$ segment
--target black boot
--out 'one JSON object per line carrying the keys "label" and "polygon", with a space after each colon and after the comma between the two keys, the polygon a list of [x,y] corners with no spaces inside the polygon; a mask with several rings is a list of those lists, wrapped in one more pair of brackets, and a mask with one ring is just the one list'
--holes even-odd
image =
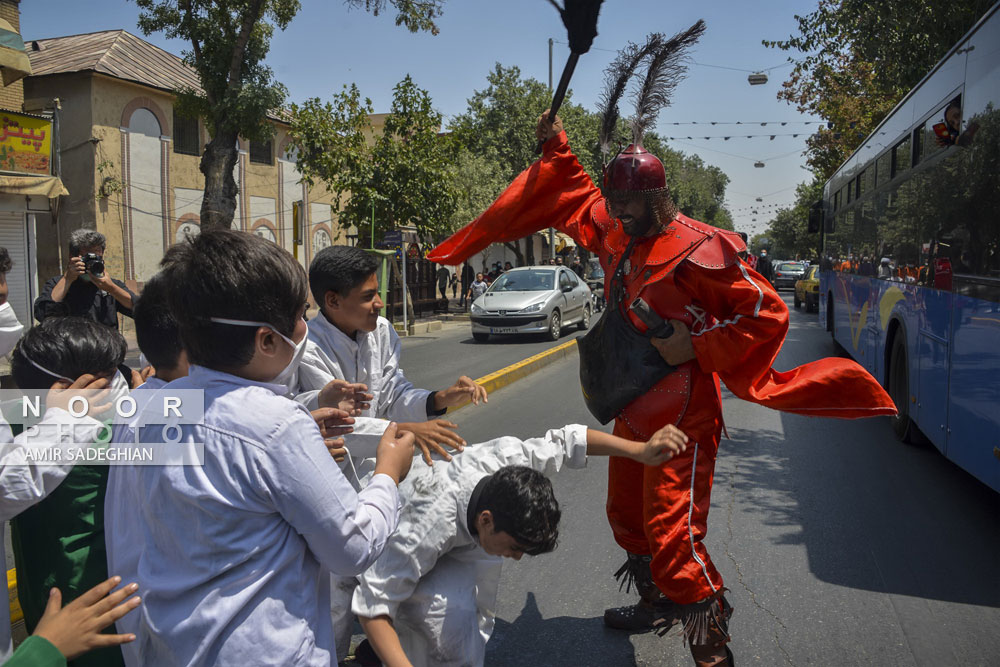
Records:
{"label": "black boot", "polygon": [[665,630],[677,623],[674,603],[665,598],[658,602],[650,602],[643,600],[634,605],[607,609],[604,613],[604,622],[607,627],[630,632],[646,632],[654,630]]}
{"label": "black boot", "polygon": [[627,552],[627,562],[615,573],[615,577],[620,583],[620,590],[624,589],[627,594],[634,587],[640,595],[640,602],[634,605],[607,609],[604,615],[605,625],[611,628],[635,632],[643,632],[663,627],[664,623],[674,618],[674,604],[661,593],[652,579],[650,567],[651,556]]}

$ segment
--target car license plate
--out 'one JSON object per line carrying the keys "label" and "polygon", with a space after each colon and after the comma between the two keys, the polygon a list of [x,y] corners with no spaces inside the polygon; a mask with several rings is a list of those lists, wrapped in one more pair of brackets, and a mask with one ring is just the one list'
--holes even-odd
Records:
{"label": "car license plate", "polygon": [[510,334],[517,333],[517,329],[513,327],[491,327],[490,331],[492,335],[493,334]]}

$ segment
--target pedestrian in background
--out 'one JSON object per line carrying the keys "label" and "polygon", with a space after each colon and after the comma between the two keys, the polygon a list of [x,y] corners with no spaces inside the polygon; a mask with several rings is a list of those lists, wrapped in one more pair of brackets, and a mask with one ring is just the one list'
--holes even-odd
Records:
{"label": "pedestrian in background", "polygon": [[484,293],[488,287],[488,283],[485,282],[483,273],[477,273],[475,281],[471,284],[466,296],[469,301],[469,304],[471,308],[472,302]]}
{"label": "pedestrian in background", "polygon": [[466,295],[470,286],[475,278],[475,273],[470,264],[468,262],[464,263],[462,268],[461,289],[461,297],[460,306],[465,307]]}

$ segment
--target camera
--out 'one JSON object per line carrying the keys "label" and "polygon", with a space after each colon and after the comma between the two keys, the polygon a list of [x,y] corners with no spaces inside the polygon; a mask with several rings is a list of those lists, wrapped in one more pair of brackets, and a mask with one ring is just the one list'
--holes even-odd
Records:
{"label": "camera", "polygon": [[100,277],[105,273],[105,266],[103,257],[95,253],[85,253],[81,258],[85,265],[87,272],[95,276]]}

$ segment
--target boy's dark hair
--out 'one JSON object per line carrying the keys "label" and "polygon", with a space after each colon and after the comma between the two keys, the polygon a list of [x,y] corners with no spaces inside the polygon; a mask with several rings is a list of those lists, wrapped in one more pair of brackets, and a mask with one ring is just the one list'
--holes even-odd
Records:
{"label": "boy's dark hair", "polygon": [[352,290],[364,283],[371,275],[377,271],[378,265],[374,256],[360,248],[347,246],[329,246],[319,252],[312,261],[309,268],[309,284],[314,300],[322,308],[327,291],[333,291],[345,297]]}
{"label": "boy's dark hair", "polygon": [[4,247],[0,247],[0,274],[6,274],[13,268],[13,262],[8,250]]}
{"label": "boy's dark hair", "polygon": [[495,530],[504,532],[514,538],[528,555],[537,555],[553,551],[557,546],[558,529],[561,513],[553,492],[551,481],[540,472],[525,466],[512,465],[503,467],[491,476],[483,489],[476,509],[477,513],[488,510],[492,513]]}
{"label": "boy's dark hair", "polygon": [[11,371],[14,381],[21,390],[49,388],[58,379],[33,366],[28,359],[53,372],[74,380],[84,374],[98,374],[113,370],[123,363],[127,350],[127,343],[118,331],[89,319],[78,317],[48,317],[38,325],[29,330],[18,342],[11,356]]}
{"label": "boy's dark hair", "polygon": [[291,338],[308,295],[305,271],[289,253],[270,241],[252,234],[226,229],[211,229],[177,244],[161,262],[168,287],[168,303],[178,326],[182,345],[192,363],[215,369],[235,368],[249,364],[254,354],[255,327],[210,322],[212,317],[265,322],[276,327],[281,334]]}
{"label": "boy's dark hair", "polygon": [[154,368],[170,370],[176,368],[179,356],[182,350],[178,325],[169,308],[167,281],[166,277],[162,272],[155,275],[147,281],[133,308],[133,316],[136,332],[136,337],[139,348]]}

